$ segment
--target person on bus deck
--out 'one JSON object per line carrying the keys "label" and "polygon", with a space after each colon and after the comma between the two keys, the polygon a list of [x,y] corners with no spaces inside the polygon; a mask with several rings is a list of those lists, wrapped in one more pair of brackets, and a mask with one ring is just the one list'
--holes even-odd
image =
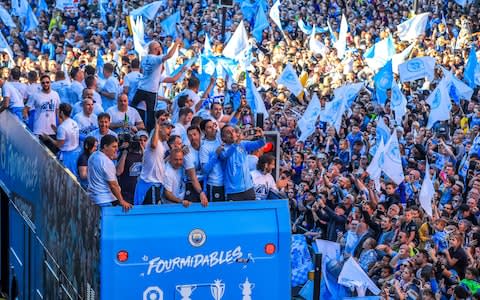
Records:
{"label": "person on bus deck", "polygon": [[46,140],[48,140],[59,149],[58,158],[64,165],[76,175],[77,175],[77,161],[80,154],[79,141],[79,128],[77,123],[70,117],[72,110],[72,106],[67,103],[61,103],[59,107],[59,120],[60,124],[57,129],[57,139],[55,140],[46,134],[41,136]]}
{"label": "person on bus deck", "polygon": [[110,128],[118,134],[123,133],[131,133],[135,134],[140,130],[144,130],[145,127],[140,115],[136,109],[128,105],[128,98],[127,94],[119,94],[117,101],[117,105],[111,107],[106,111],[111,117],[111,121]]}
{"label": "person on bus deck", "polygon": [[222,164],[225,174],[224,178],[226,198],[227,201],[237,201],[252,200],[256,198],[253,182],[247,164],[247,153],[265,146],[265,140],[262,128],[255,128],[255,136],[256,140],[252,141],[241,141],[241,133],[239,129],[230,125],[225,125],[221,131],[221,136],[224,144],[217,148],[217,153]]}
{"label": "person on bus deck", "polygon": [[93,136],[89,136],[84,140],[83,145],[83,151],[79,157],[77,161],[77,168],[79,181],[82,187],[87,188],[88,186],[88,160],[91,155],[97,150],[98,144],[97,140]]}
{"label": "person on bus deck", "polygon": [[201,144],[201,131],[199,127],[195,126],[191,126],[187,129],[187,133],[189,141],[188,150],[184,157],[184,163],[185,171],[187,176],[186,181],[186,192],[185,199],[194,202],[201,202],[203,206],[208,206],[208,199],[205,192],[203,190],[203,176],[200,164],[199,152]]}
{"label": "person on bus deck", "polygon": [[108,134],[117,137],[117,134],[109,128],[110,126],[110,115],[107,113],[102,113],[97,116],[98,123],[98,129],[96,129],[90,132],[89,136],[92,136],[96,138],[99,143],[103,137]]}
{"label": "person on bus deck", "polygon": [[256,200],[266,200],[271,190],[278,192],[278,190],[274,179],[271,173],[275,167],[275,157],[270,154],[263,154],[258,160],[256,170],[250,172],[252,177],[256,198]]}
{"label": "person on bus deck", "polygon": [[224,182],[224,171],[218,158],[217,149],[221,144],[220,140],[217,137],[217,123],[211,120],[203,120],[200,124],[200,128],[204,134],[204,138],[201,143],[199,154],[201,168],[204,175],[204,190],[206,193],[209,202],[214,202],[225,201]]}
{"label": "person on bus deck", "polygon": [[190,206],[191,202],[185,199],[185,194],[186,190],[184,181],[183,176],[185,172],[183,165],[184,155],[183,150],[178,148],[172,148],[169,158],[169,161],[166,165],[165,170],[165,174],[163,190],[162,197],[162,202],[167,204],[176,203],[181,203],[185,207]]}
{"label": "person on bus deck", "polygon": [[116,173],[116,169],[113,161],[116,157],[118,149],[118,141],[115,136],[108,134],[103,136],[100,143],[100,151],[97,151],[91,155],[88,161],[88,193],[92,201],[96,204],[102,207],[114,206],[121,205],[126,212],[133,206],[126,201],[125,201],[121,193],[121,189],[118,183]]}
{"label": "person on bus deck", "polygon": [[163,121],[164,119],[161,111],[156,112],[157,121],[154,129],[150,135],[144,150],[143,163],[142,170],[137,182],[134,195],[134,205],[145,204],[157,204],[161,199],[161,192],[165,176],[165,162],[164,160],[167,149],[166,142],[169,139],[173,126],[169,121]]}

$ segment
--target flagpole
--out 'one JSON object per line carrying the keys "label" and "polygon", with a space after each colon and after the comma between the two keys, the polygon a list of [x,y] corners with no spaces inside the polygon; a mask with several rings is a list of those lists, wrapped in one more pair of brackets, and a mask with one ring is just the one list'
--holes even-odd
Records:
{"label": "flagpole", "polygon": [[226,19],[226,7],[224,6],[222,6],[222,17],[221,34],[221,39],[224,44],[225,41]]}

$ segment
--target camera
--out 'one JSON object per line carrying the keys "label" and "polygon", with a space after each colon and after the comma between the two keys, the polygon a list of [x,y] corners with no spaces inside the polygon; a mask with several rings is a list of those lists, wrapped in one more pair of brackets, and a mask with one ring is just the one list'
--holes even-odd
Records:
{"label": "camera", "polygon": [[249,128],[251,129],[247,129],[243,131],[244,136],[247,137],[251,137],[255,136],[256,132],[256,129],[254,128]]}
{"label": "camera", "polygon": [[[129,152],[137,152],[141,150],[140,141],[139,143],[139,138],[128,133],[123,133],[118,135],[119,144],[120,146],[119,150],[126,150]],[[123,144],[128,143],[127,147]]]}

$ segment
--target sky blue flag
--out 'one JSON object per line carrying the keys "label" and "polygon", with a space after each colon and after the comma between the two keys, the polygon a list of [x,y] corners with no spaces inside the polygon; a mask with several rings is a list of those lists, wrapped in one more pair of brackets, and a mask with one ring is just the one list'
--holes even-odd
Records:
{"label": "sky blue flag", "polygon": [[337,97],[336,95],[332,101],[326,103],[325,108],[320,115],[320,121],[326,122],[335,127],[336,131],[339,132],[341,126],[342,120],[343,115],[346,109],[346,106],[348,101],[346,97]]}
{"label": "sky blue flag", "polygon": [[376,100],[379,104],[384,105],[387,99],[387,90],[391,88],[393,80],[392,60],[389,60],[378,72],[374,77],[375,94]]}
{"label": "sky blue flag", "polygon": [[16,28],[17,27],[11,16],[7,10],[1,5],[0,6],[0,18],[4,24],[8,27],[12,28]]}
{"label": "sky blue flag", "polygon": [[260,6],[259,5],[255,20],[255,24],[253,29],[252,34],[258,43],[261,43],[263,39],[263,32],[267,27],[268,29],[269,25],[268,20],[264,11],[262,7]]}
{"label": "sky blue flag", "polygon": [[364,56],[368,66],[373,70],[377,70],[383,67],[396,53],[394,44],[391,34],[388,37],[376,43],[371,47],[365,51]]}
{"label": "sky blue flag", "polygon": [[213,53],[213,51],[211,45],[210,39],[208,35],[209,34],[205,34],[205,39],[204,43],[203,54],[207,55],[212,55]]}
{"label": "sky blue flag", "polygon": [[345,100],[346,109],[349,109],[357,97],[358,93],[364,88],[365,84],[365,82],[357,82],[359,83],[347,84],[346,84],[334,90],[334,98],[346,99]]}
{"label": "sky blue flag", "polygon": [[11,3],[12,15],[18,16],[22,17],[26,15],[28,11],[28,8],[29,4],[27,0],[12,0]]}
{"label": "sky blue flag", "polygon": [[301,131],[301,135],[298,141],[304,141],[314,133],[317,120],[320,115],[321,111],[321,107],[320,100],[315,92],[307,107],[302,117],[298,122],[298,127]]}
{"label": "sky blue flag", "polygon": [[27,13],[25,19],[24,30],[25,32],[37,29],[39,25],[39,23],[30,5],[28,5]]}
{"label": "sky blue flag", "polygon": [[170,16],[165,19],[160,23],[166,35],[176,38],[177,34],[177,24],[181,23],[180,16],[180,12],[175,12]]}
{"label": "sky blue flag", "polygon": [[45,0],[39,0],[38,6],[37,9],[37,16],[41,14],[39,13],[42,11],[44,11],[48,13],[49,11],[48,6]]}
{"label": "sky blue flag", "polygon": [[251,108],[252,112],[256,115],[258,113],[263,113],[264,118],[268,118],[268,112],[266,109],[264,102],[256,88],[248,72],[246,72],[246,98],[247,102]]}
{"label": "sky blue flag", "polygon": [[478,64],[475,47],[472,45],[465,69],[464,73],[464,77],[465,81],[471,88],[475,88],[476,84],[475,83],[475,72]]}
{"label": "sky blue flag", "polygon": [[449,93],[449,89],[451,82],[444,76],[433,92],[429,96],[426,101],[430,106],[430,111],[429,118],[427,124],[427,129],[429,129],[438,121],[442,121],[450,119],[450,112],[452,107],[450,98]]}
{"label": "sky blue flag", "polygon": [[391,104],[390,102],[391,107],[395,114],[395,120],[397,124],[401,124],[402,119],[405,114],[406,114],[407,110],[407,100],[396,82],[392,82],[391,95]]}
{"label": "sky blue flag", "polygon": [[249,24],[253,26],[256,17],[255,16],[259,6],[258,4],[258,0],[253,3],[249,1],[244,1],[242,2],[240,7],[244,20],[248,22]]}
{"label": "sky blue flag", "polygon": [[328,30],[330,33],[330,37],[332,42],[334,43],[338,40],[337,39],[335,35],[331,26],[330,22],[327,19],[327,24]]}
{"label": "sky blue flag", "polygon": [[155,17],[159,9],[163,6],[164,2],[165,1],[155,1],[131,11],[129,14],[135,18],[139,16],[142,16],[150,20],[154,20]]}
{"label": "sky blue flag", "polygon": [[104,1],[99,1],[98,5],[99,7],[100,14],[101,20],[105,23],[107,23],[107,12],[108,2]]}
{"label": "sky blue flag", "polygon": [[451,80],[450,97],[458,104],[460,103],[460,99],[471,100],[474,90],[462,81],[457,78],[449,71],[442,67],[441,68],[443,72],[444,76]]}

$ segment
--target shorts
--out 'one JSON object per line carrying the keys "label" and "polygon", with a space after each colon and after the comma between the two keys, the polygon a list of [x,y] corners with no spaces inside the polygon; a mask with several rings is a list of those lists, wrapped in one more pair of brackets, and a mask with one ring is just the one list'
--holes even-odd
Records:
{"label": "shorts", "polygon": [[220,202],[225,201],[225,194],[224,187],[222,186],[219,187],[215,186],[211,186],[207,184],[207,197],[210,203],[211,202]]}

